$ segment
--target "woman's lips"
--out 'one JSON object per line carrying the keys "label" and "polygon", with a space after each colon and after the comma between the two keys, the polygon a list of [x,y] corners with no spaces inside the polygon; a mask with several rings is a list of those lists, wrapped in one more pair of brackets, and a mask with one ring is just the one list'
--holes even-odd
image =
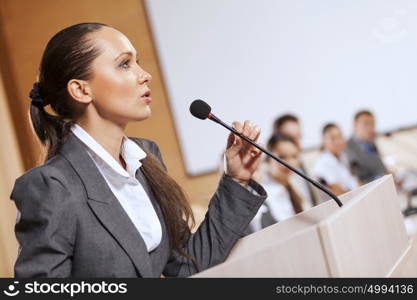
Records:
{"label": "woman's lips", "polygon": [[144,92],[141,96],[142,99],[148,104],[152,102],[151,93],[151,92],[152,91],[148,90]]}

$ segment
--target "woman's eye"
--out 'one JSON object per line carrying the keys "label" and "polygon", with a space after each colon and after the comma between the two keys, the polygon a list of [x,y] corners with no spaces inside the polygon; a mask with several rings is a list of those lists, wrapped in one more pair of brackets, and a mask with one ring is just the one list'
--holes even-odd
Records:
{"label": "woman's eye", "polygon": [[[131,60],[129,59],[124,61],[120,64],[120,67],[126,69],[130,68],[130,64]],[[136,60],[136,64],[139,65],[139,60],[140,59]]]}
{"label": "woman's eye", "polygon": [[120,64],[120,68],[121,67],[126,69],[130,67],[129,66],[130,60],[126,60],[124,61]]}

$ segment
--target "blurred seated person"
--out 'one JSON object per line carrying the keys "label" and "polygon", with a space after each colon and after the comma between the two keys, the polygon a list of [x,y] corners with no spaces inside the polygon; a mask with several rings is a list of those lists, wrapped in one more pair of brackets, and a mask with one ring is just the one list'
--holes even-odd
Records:
{"label": "blurred seated person", "polygon": [[[322,132],[322,150],[312,170],[312,175],[319,181],[328,187],[331,191],[337,195],[339,195],[354,189],[358,187],[358,181],[351,173],[349,167],[349,162],[345,152],[346,142],[340,129],[335,123],[329,123],[324,126]],[[325,198],[329,198],[326,194]]]}
{"label": "blurred seated person", "polygon": [[273,134],[278,133],[285,135],[293,139],[293,140],[297,147],[301,149],[301,140],[302,136],[301,127],[299,119],[295,115],[289,114],[285,114],[280,116],[274,121],[273,126]]}
{"label": "blurred seated person", "polygon": [[368,183],[386,174],[387,170],[382,160],[379,152],[375,143],[376,132],[375,131],[375,120],[374,115],[369,111],[363,110],[356,113],[354,120],[354,134],[349,140],[346,148],[346,152],[352,173],[357,176],[360,182],[364,184]]}
{"label": "blurred seated person", "polygon": [[[250,224],[247,233],[252,233],[292,216],[303,211],[303,200],[293,188],[289,181],[290,177],[293,172],[271,158],[267,157],[264,163],[265,165],[262,184],[267,192],[268,196],[266,200]],[[299,149],[294,141],[290,137],[280,134],[275,134],[268,140],[267,149],[294,167],[298,167],[299,153]]]}
{"label": "blurred seated person", "polygon": [[[273,133],[279,133],[287,136],[293,139],[300,152],[301,150],[301,146],[302,132],[300,122],[297,116],[290,114],[285,114],[280,116],[274,121],[273,126]],[[316,205],[318,203],[316,195],[313,190],[314,188],[300,176],[294,174],[290,180],[292,182],[293,186],[306,202],[309,207]],[[308,175],[300,157],[299,158],[299,162],[297,167],[304,173]]]}

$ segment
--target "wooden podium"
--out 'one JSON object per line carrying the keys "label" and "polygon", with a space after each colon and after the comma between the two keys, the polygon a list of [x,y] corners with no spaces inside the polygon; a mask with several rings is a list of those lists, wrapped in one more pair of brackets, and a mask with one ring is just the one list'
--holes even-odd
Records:
{"label": "wooden podium", "polygon": [[344,205],[341,209],[332,199],[309,210],[240,239],[236,244],[225,262],[195,275],[192,277],[375,277],[398,276],[417,276],[417,267],[407,267],[411,264],[417,265],[417,251],[416,246],[412,246],[408,240],[394,183],[391,175],[387,175],[356,190],[345,194],[340,197]]}

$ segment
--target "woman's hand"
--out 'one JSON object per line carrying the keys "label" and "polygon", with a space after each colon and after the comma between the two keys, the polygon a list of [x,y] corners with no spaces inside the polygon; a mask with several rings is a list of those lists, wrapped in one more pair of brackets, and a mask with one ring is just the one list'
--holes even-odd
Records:
{"label": "woman's hand", "polygon": [[[259,165],[261,155],[261,151],[249,144],[239,137],[231,133],[228,138],[225,155],[226,161],[226,169],[224,173],[243,186],[247,186],[249,181]],[[245,121],[243,125],[238,122],[233,122],[233,127],[240,133],[254,141],[258,140],[260,134],[260,130],[259,126],[253,126],[249,121]]]}

